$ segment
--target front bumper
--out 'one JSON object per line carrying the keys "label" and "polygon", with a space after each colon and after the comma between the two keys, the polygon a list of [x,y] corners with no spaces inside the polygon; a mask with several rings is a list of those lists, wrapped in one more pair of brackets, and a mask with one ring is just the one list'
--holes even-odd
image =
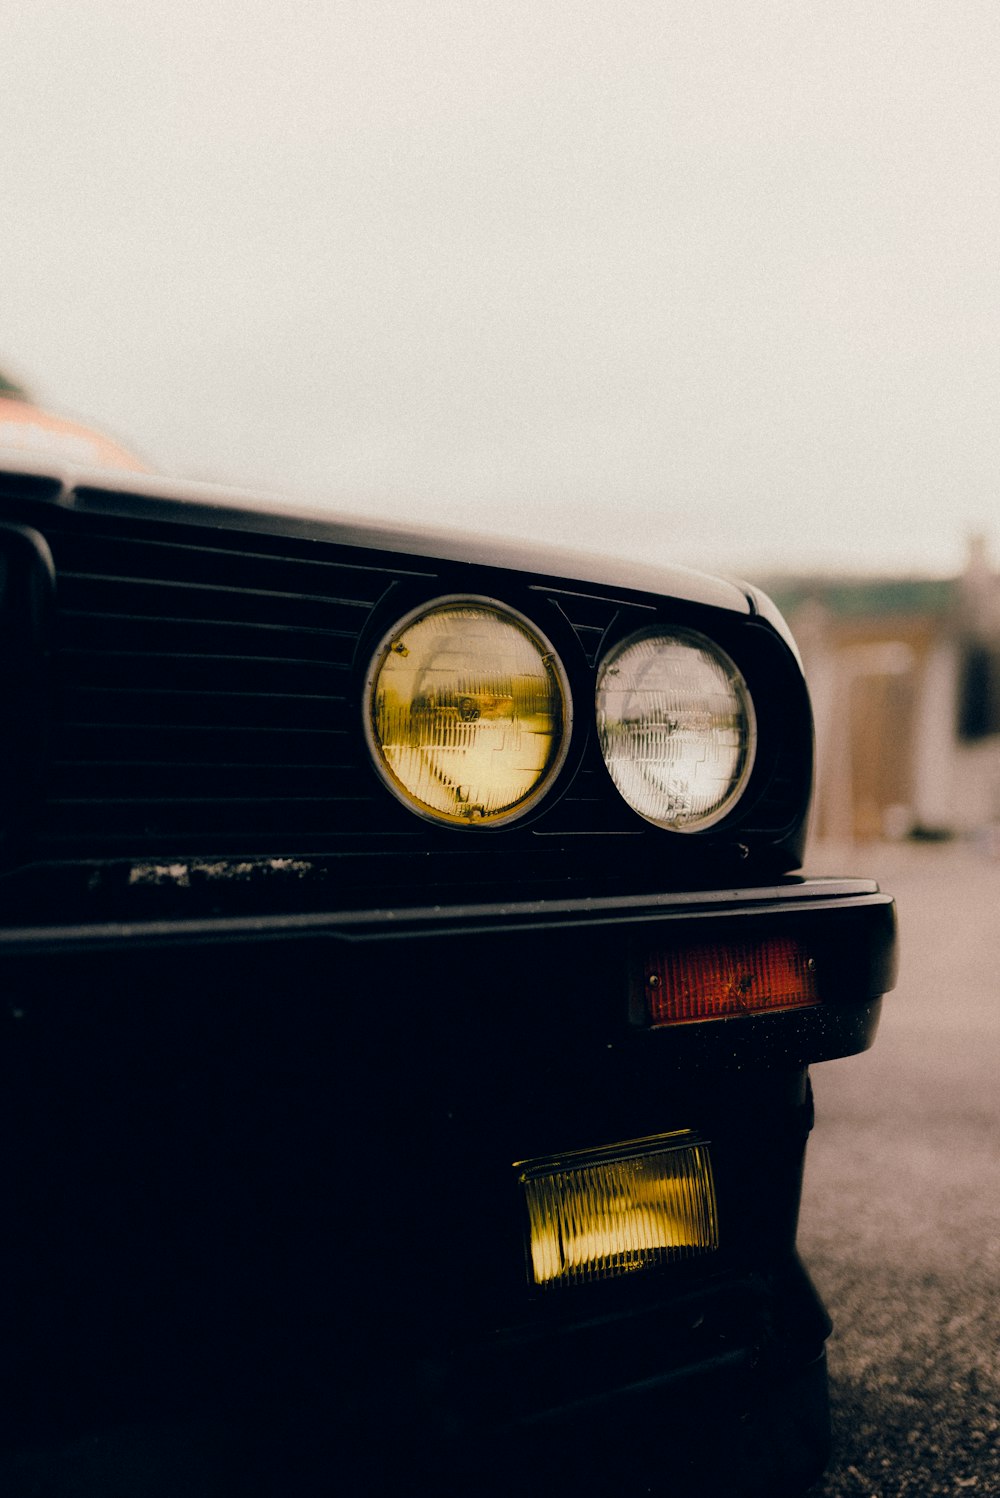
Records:
{"label": "front bumper", "polygon": [[[142,895],[163,906],[161,891],[136,890],[131,909],[108,918],[98,905],[87,919],[37,921],[25,916],[0,928],[0,964],[14,975],[32,970],[37,962],[97,961],[111,953],[124,957],[149,951],[197,953],[235,946],[250,950],[275,943],[328,944],[333,968],[371,967],[373,950],[387,953],[383,970],[412,964],[417,971],[435,966],[428,948],[448,950],[452,963],[489,985],[481,959],[485,946],[509,962],[512,948],[531,957],[517,962],[518,981],[529,989],[545,988],[544,1010],[535,1013],[536,1023],[555,1013],[563,1024],[559,994],[572,986],[578,999],[564,1038],[601,1009],[608,1029],[622,1034],[638,951],[652,943],[676,947],[751,931],[758,936],[791,931],[816,953],[822,1002],[817,1008],[763,1016],[750,1014],[656,1032],[657,1063],[691,1067],[725,1065],[728,1057],[736,1067],[807,1064],[861,1051],[873,1042],[882,995],[895,984],[895,904],[872,881],[788,878],[776,885],[756,888],[526,901],[468,902],[295,911],[254,908],[250,890],[237,890],[237,901],[248,913],[223,913],[185,895],[169,918],[143,913]],[[564,974],[555,991],[538,976],[553,966]],[[413,982],[412,1002],[423,1001],[419,975]]]}
{"label": "front bumper", "polygon": [[[512,1460],[518,1490],[561,1491],[627,1491],[630,1483],[712,1492],[714,1462],[721,1492],[773,1494],[809,1482],[822,1465],[826,1436],[822,1347],[829,1326],[793,1253],[802,1164],[811,1118],[806,1066],[870,1045],[895,962],[893,902],[868,882],[790,880],[764,889],[308,912],[190,913],[8,927],[0,936],[0,1185],[7,1208],[4,1275],[11,1292],[0,1359],[0,1388],[14,1441],[60,1420],[84,1428],[182,1403],[285,1412],[304,1463],[328,1461],[335,1426],[340,1470],[356,1462],[355,1492],[373,1492],[387,1425],[407,1433],[403,1447],[441,1490],[490,1491],[482,1464],[501,1473]],[[711,1142],[722,1231],[716,1256],[608,1285],[537,1296],[526,1283],[522,1219],[512,1162],[643,1137],[689,1127]],[[820,1001],[816,1007],[647,1030],[632,1022],[636,957],[652,942],[678,944],[749,931],[796,932],[816,954]]]}
{"label": "front bumper", "polygon": [[[819,1476],[829,1455],[830,1435],[824,1343],[831,1323],[795,1255],[763,1271],[724,1275],[668,1295],[626,1315],[593,1317],[562,1326],[498,1332],[457,1357],[419,1357],[407,1364],[386,1360],[366,1379],[351,1383],[347,1415],[356,1443],[342,1443],[339,1452],[358,1451],[348,1491],[376,1494],[401,1486],[450,1494],[581,1496],[623,1498],[739,1494],[741,1498],[772,1498],[798,1493]],[[388,1410],[396,1437],[391,1448],[383,1440]]]}

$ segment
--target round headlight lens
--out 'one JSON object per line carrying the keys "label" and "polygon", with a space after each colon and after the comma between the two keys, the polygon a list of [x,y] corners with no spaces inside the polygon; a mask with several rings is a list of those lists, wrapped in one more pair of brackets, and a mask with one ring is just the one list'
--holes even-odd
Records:
{"label": "round headlight lens", "polygon": [[403,618],[384,639],[373,659],[367,682],[365,718],[368,741],[376,766],[391,789],[413,811],[445,824],[494,825],[522,816],[546,790],[561,766],[568,747],[571,700],[565,673],[548,641],[525,618],[487,598],[442,599]]}
{"label": "round headlight lens", "polygon": [[713,825],[728,813],[744,790],[753,763],[756,735],[753,707],[745,681],[735,663],[709,639],[695,632],[648,629],[626,639],[605,656],[598,675],[596,702],[599,738],[605,761],[619,792],[635,811],[656,825],[678,831],[695,831]]}

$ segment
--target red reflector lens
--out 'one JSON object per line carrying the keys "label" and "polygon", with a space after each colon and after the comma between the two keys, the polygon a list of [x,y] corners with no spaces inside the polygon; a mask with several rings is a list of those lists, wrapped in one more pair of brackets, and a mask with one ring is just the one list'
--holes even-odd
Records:
{"label": "red reflector lens", "polygon": [[799,1008],[818,1004],[815,963],[802,942],[793,937],[779,936],[753,939],[735,939],[701,944],[649,954],[644,965],[644,1022],[654,1026]]}

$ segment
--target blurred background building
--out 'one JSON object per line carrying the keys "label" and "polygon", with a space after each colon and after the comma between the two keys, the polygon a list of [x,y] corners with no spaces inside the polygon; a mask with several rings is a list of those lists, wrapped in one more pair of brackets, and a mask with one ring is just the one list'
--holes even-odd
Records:
{"label": "blurred background building", "polygon": [[971,537],[964,571],[954,579],[836,579],[828,577],[771,579],[770,591],[788,617],[801,649],[814,704],[817,742],[817,787],[813,828],[814,836],[849,842],[912,836],[932,838],[966,834],[1000,835],[1000,575],[992,565],[984,536]]}

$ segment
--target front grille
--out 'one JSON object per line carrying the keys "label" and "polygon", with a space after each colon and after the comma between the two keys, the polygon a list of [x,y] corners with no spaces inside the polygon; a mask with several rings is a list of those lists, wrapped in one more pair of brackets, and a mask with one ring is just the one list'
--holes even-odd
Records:
{"label": "front grille", "polygon": [[[309,860],[348,895],[353,888],[510,887],[597,887],[622,879],[634,885],[688,884],[744,854],[738,825],[694,839],[659,832],[635,816],[613,788],[587,720],[595,667],[607,639],[661,616],[720,633],[758,653],[760,688],[787,698],[791,657],[773,633],[703,606],[549,580],[480,564],[450,562],[373,549],[329,529],[246,522],[236,511],[219,520],[138,503],[127,513],[106,513],[91,493],[81,506],[15,500],[12,518],[44,534],[57,569],[51,728],[43,795],[33,814],[27,857],[39,865],[118,867],[126,879],[184,865],[184,879],[226,860]],[[361,724],[359,664],[380,634],[419,600],[461,592],[501,597],[533,618],[575,665],[578,714],[571,757],[557,791],[521,824],[481,834],[438,828],[411,815],[384,787],[370,764]],[[782,729],[745,820],[763,855],[802,816],[802,725],[786,736]]]}
{"label": "front grille", "polygon": [[[401,566],[369,552],[347,559],[341,547],[283,538],[103,519],[70,512],[54,513],[43,528],[58,572],[53,728],[48,788],[34,849],[41,859],[202,858],[334,854],[363,839],[369,853],[384,839],[418,845],[434,835],[389,799],[372,774],[363,749],[353,665],[357,643],[372,614],[395,587],[422,584],[434,591],[435,569]],[[607,793],[598,768],[584,764],[549,822],[550,835],[627,829],[628,813]],[[568,591],[558,593],[558,605],[592,661],[617,604]],[[437,863],[450,866],[458,848],[439,847]]]}
{"label": "front grille", "polygon": [[316,557],[317,548],[271,538],[149,533],[153,528],[116,522],[113,529],[68,513],[45,527],[56,566],[58,607],[55,647],[55,711],[50,786],[37,846],[43,855],[58,857],[261,852],[288,846],[307,852],[370,821],[373,790],[358,758],[357,711],[348,683],[356,642],[373,608],[400,577],[400,569]]}

